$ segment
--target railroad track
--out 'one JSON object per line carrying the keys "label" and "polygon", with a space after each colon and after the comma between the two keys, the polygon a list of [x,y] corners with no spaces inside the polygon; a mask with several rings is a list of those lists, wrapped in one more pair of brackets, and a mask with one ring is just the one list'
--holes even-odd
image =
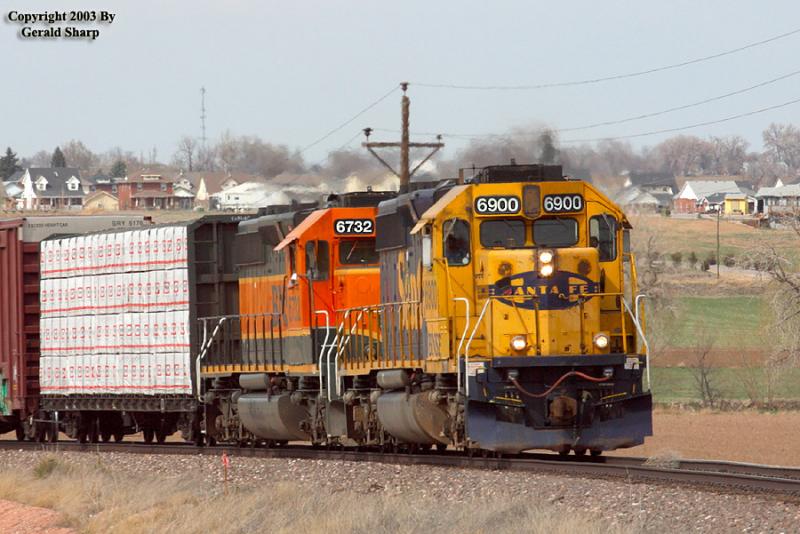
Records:
{"label": "railroad track", "polygon": [[443,453],[411,454],[341,449],[332,450],[293,445],[274,448],[253,448],[230,446],[198,447],[180,443],[170,443],[159,445],[133,442],[88,444],[67,441],[55,443],[0,441],[0,449],[13,450],[88,452],[113,452],[147,454],[204,455],[220,455],[224,451],[233,456],[264,458],[282,458],[385,463],[403,465],[430,465],[461,468],[494,469],[548,473],[597,478],[620,478],[642,482],[654,481],[704,486],[710,488],[800,496],[800,468],[793,468],[734,462],[671,459],[657,460],[635,457],[604,456],[600,457],[558,457],[552,454],[527,453],[496,458],[470,457],[455,451],[447,451]]}

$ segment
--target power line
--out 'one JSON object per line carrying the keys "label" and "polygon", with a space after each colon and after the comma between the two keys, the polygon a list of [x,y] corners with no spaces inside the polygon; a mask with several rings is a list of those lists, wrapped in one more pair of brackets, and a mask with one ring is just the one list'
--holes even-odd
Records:
{"label": "power line", "polygon": [[588,79],[527,85],[469,85],[426,83],[412,82],[415,86],[430,88],[469,90],[499,90],[503,91],[522,90],[535,90],[549,88],[594,84],[609,81],[631,78],[678,68],[719,58],[776,41],[800,33],[800,28],[785,33],[729,50],[714,54],[663,66],[627,73]]}
{"label": "power line", "polygon": [[576,131],[611,125],[615,125],[629,122],[653,117],[698,106],[717,101],[733,96],[745,93],[755,89],[769,85],[800,74],[800,69],[792,72],[752,86],[699,101],[654,112],[643,114],[622,119],[601,122],[575,127],[561,128],[556,131],[563,132]]}
{"label": "power line", "polygon": [[686,130],[699,127],[722,123],[737,119],[746,117],[789,106],[800,102],[800,97],[792,100],[779,104],[747,112],[715,120],[707,121],[679,127],[656,130],[621,136],[604,137],[589,139],[569,139],[559,141],[562,143],[586,143],[611,140],[628,139]]}
{"label": "power line", "polygon": [[342,129],[351,123],[365,113],[376,106],[398,90],[399,86],[395,86],[391,90],[375,101],[370,104],[347,120],[324,135],[300,150],[301,154],[320,143],[329,137]]}
{"label": "power line", "polygon": [[[614,120],[610,120],[573,127],[550,129],[554,132],[560,133],[591,129],[603,126],[616,125],[658,116],[699,106],[748,92],[758,88],[764,87],[795,76],[800,75],[800,70],[794,71],[777,77],[745,88],[712,97],[692,103],[672,107],[661,110]],[[502,134],[488,133],[484,134],[466,133],[452,133],[443,135],[454,138],[463,138],[504,137],[509,135],[508,133]],[[396,132],[395,130],[375,128],[375,131]],[[435,133],[429,132],[418,132],[418,135],[436,135]]]}

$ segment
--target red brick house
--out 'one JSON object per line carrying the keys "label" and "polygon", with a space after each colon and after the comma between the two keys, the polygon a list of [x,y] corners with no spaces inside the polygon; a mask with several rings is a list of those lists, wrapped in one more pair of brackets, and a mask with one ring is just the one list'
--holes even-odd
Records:
{"label": "red brick house", "polygon": [[98,183],[96,186],[97,190],[107,191],[119,198],[119,210],[142,209],[182,209],[189,210],[193,208],[195,194],[188,188],[175,184],[169,176],[158,171],[142,171],[128,175],[123,179],[115,179],[103,184]]}

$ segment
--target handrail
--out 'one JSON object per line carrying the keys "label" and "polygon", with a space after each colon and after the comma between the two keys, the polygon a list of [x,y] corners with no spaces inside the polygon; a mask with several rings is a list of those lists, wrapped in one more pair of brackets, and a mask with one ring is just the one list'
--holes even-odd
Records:
{"label": "handrail", "polygon": [[330,332],[330,318],[329,314],[327,310],[315,310],[315,315],[317,314],[324,315],[325,319],[325,325],[326,331],[324,340],[320,349],[320,353],[318,361],[319,383],[320,390],[322,388],[323,374],[322,360],[325,352],[326,347]]}
{"label": "handrail", "polygon": [[650,363],[650,353],[649,344],[645,336],[637,317],[633,314],[627,302],[623,297],[622,301],[624,308],[632,318],[635,327],[645,346],[645,358],[647,386],[648,390],[651,390]]}
{"label": "handrail", "polygon": [[333,341],[327,352],[325,361],[327,370],[326,388],[327,392],[328,401],[332,402],[331,389],[331,379],[330,360],[332,352],[339,342],[339,337],[344,327],[345,322],[349,316],[350,310],[346,310],[338,327]]}
{"label": "handrail", "polygon": [[469,376],[468,372],[469,356],[469,351],[472,341],[477,330],[482,321],[488,306],[491,301],[491,298],[487,298],[480,314],[477,321],[475,326],[472,331],[469,339],[466,346],[465,353],[465,394],[468,398],[469,394]]}
{"label": "handrail", "polygon": [[457,349],[456,354],[457,376],[458,391],[462,391],[461,360],[461,350],[465,340],[467,332],[469,328],[471,319],[470,312],[470,304],[469,299],[462,297],[454,297],[453,301],[462,301],[465,305],[465,325]]}
{"label": "handrail", "polygon": [[204,347],[201,343],[201,351],[196,360],[195,364],[197,391],[197,397],[199,402],[204,403],[202,396],[201,385],[202,381],[201,376],[201,368],[202,362],[211,346],[217,334],[228,317],[224,316],[221,316],[217,324],[210,337],[207,337],[207,320],[212,319],[213,318],[201,318],[204,325]]}
{"label": "handrail", "polygon": [[345,348],[363,315],[363,310],[356,318],[351,329],[350,330],[347,337],[342,344],[342,347],[338,350],[334,360],[334,373],[336,376],[336,390],[337,396],[341,396],[341,382],[338,378],[338,363],[340,355],[344,352]]}

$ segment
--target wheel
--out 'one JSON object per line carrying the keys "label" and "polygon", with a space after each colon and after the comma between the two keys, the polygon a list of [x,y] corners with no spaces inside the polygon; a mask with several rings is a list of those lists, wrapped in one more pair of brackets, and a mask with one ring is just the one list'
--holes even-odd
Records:
{"label": "wheel", "polygon": [[586,455],[588,451],[588,449],[584,448],[575,448],[573,452],[574,452],[575,456],[579,456],[578,457]]}
{"label": "wheel", "polygon": [[34,433],[35,441],[42,443],[46,441],[47,434],[45,426],[41,423],[34,423],[35,427]]}
{"label": "wheel", "polygon": [[102,442],[107,443],[111,440],[112,434],[110,431],[101,431],[101,438]]}
{"label": "wheel", "polygon": [[20,423],[15,429],[15,433],[17,441],[25,441],[26,438],[24,426]]}
{"label": "wheel", "polygon": [[442,452],[446,450],[447,448],[447,444],[437,443],[436,445],[436,449],[438,452]]}
{"label": "wheel", "polygon": [[599,449],[592,449],[591,452],[591,456],[594,457],[598,457],[602,455],[603,453],[603,451]]}
{"label": "wheel", "polygon": [[83,444],[87,443],[88,439],[88,433],[83,429],[82,429],[78,431],[78,433],[77,438],[79,442]]}
{"label": "wheel", "polygon": [[114,441],[118,443],[123,441],[125,436],[124,432],[120,430],[121,431],[118,431],[114,432],[113,437],[114,437]]}
{"label": "wheel", "polygon": [[558,451],[559,456],[563,458],[568,456],[570,452],[570,450],[569,446]]}
{"label": "wheel", "polygon": [[491,453],[492,452],[487,449],[481,449],[480,451],[482,458],[489,458],[491,454]]}
{"label": "wheel", "polygon": [[149,428],[145,428],[143,431],[143,435],[145,443],[149,444],[153,443],[154,433],[153,429]]}
{"label": "wheel", "polygon": [[164,443],[166,439],[167,435],[164,431],[158,429],[155,433],[155,437],[158,444],[164,444]]}
{"label": "wheel", "polygon": [[59,436],[59,431],[57,423],[50,423],[48,430],[48,440],[50,443],[54,443],[58,442]]}
{"label": "wheel", "polygon": [[100,435],[97,426],[97,420],[92,420],[89,426],[88,434],[88,438],[89,442],[94,443],[99,443],[100,439]]}

